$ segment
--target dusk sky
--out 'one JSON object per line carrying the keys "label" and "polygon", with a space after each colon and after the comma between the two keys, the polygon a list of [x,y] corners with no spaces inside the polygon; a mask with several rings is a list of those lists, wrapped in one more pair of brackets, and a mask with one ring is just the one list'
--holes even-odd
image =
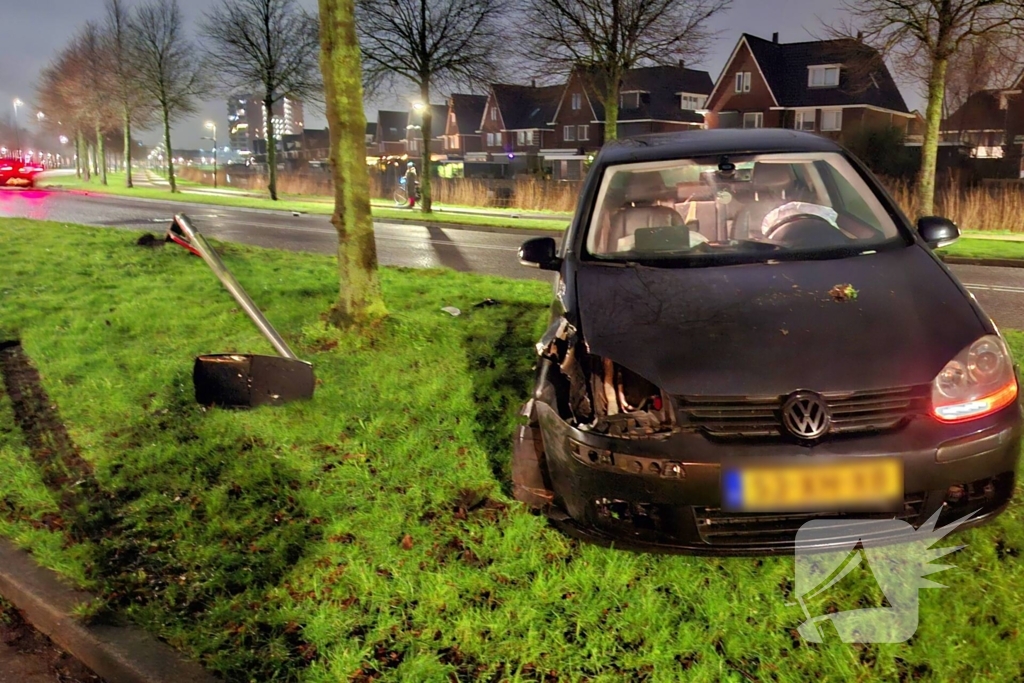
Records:
{"label": "dusk sky", "polygon": [[[34,95],[34,85],[39,70],[86,20],[103,18],[103,0],[0,0],[0,117],[13,113],[12,101],[18,96],[31,106]],[[770,38],[773,31],[779,31],[781,41],[788,42],[811,39],[821,31],[821,21],[834,21],[839,15],[839,0],[734,0],[731,9],[714,21],[713,28],[721,33],[704,64],[694,65],[709,70],[713,79],[717,77],[742,31]],[[179,122],[174,131],[174,146],[182,148],[196,148],[210,144],[200,142],[203,121],[211,119],[217,122],[219,130],[227,131],[225,92],[204,105],[202,111],[187,121]],[[190,26],[194,27],[204,10],[211,6],[212,0],[178,0]],[[411,87],[408,98],[397,98],[389,102],[367,103],[370,117],[379,108],[406,106],[414,99]],[[922,105],[912,86],[901,84],[908,106],[912,109]],[[307,128],[324,127],[323,118],[312,112],[307,112]],[[157,134],[151,130],[140,136],[148,144],[156,140]],[[301,4],[311,9],[316,7],[316,0],[300,0]],[[22,109],[19,118],[24,126],[27,112]]]}

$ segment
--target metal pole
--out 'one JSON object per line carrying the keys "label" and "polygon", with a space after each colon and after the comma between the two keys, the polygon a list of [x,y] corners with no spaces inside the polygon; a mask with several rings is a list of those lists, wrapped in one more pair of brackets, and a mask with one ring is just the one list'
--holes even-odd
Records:
{"label": "metal pole", "polygon": [[214,173],[213,186],[216,190],[218,185],[217,170],[217,129],[215,124],[213,128],[214,156]]}
{"label": "metal pole", "polygon": [[268,340],[282,357],[298,360],[298,358],[259,309],[223,263],[217,253],[202,235],[193,226],[190,219],[185,214],[177,214],[174,219],[192,245],[228,291],[245,311],[260,331]]}

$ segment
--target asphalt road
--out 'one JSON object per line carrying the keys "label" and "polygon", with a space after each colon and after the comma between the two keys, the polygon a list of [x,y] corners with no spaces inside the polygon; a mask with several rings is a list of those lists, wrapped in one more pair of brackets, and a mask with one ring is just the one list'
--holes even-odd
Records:
{"label": "asphalt road", "polygon": [[[263,211],[206,205],[41,190],[17,191],[0,191],[0,216],[20,217],[112,227],[124,227],[162,233],[175,212],[187,212],[203,233],[214,238],[268,247],[331,254],[336,248],[336,235],[326,216],[294,215],[287,212]],[[549,274],[520,266],[514,256],[519,244],[536,231],[510,232],[468,228],[432,227],[382,222],[376,222],[375,227],[378,256],[381,264],[414,267],[448,267],[456,270],[518,278],[551,279]],[[1024,269],[969,266],[953,266],[953,270],[1000,327],[1024,329]]]}

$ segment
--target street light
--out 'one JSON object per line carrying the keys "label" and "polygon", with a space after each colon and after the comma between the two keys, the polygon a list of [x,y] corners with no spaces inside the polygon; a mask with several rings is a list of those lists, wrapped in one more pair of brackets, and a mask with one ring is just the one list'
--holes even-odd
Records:
{"label": "street light", "polygon": [[412,104],[413,109],[417,112],[423,112],[426,108],[426,104],[420,101],[417,101]]}
{"label": "street light", "polygon": [[36,116],[38,121],[42,122],[46,117],[45,113],[41,111],[39,111]]}
{"label": "street light", "polygon": [[214,181],[213,188],[217,189],[217,131],[216,125],[212,120],[205,123],[205,128],[212,131],[212,137],[205,137],[202,139],[208,139],[213,141],[213,149]]}
{"label": "street light", "polygon": [[18,124],[18,108],[24,105],[23,101],[16,97],[13,101],[14,113],[14,122],[15,128],[16,146],[20,155],[20,130]]}

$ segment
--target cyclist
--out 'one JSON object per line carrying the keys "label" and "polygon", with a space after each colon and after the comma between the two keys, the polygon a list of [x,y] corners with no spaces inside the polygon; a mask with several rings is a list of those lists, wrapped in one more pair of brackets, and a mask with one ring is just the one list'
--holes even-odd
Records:
{"label": "cyclist", "polygon": [[404,177],[404,183],[408,198],[408,207],[413,208],[419,197],[418,174],[414,162],[410,161],[407,164],[407,170]]}

